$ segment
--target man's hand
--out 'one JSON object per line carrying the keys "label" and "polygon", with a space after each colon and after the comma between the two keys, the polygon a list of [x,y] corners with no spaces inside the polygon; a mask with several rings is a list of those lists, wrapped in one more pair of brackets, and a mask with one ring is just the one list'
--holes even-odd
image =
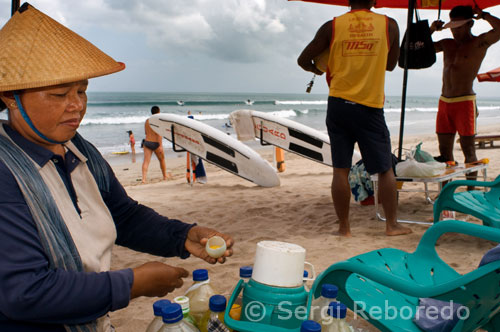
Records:
{"label": "man's hand", "polygon": [[431,34],[436,31],[441,31],[445,21],[437,20],[433,22],[430,27]]}
{"label": "man's hand", "polygon": [[476,6],[476,7],[473,8],[473,13],[475,16],[473,17],[477,20],[482,19],[484,19],[484,15],[488,13],[483,12],[480,8]]}
{"label": "man's hand", "polygon": [[311,64],[311,66],[310,66],[308,71],[312,72],[317,75],[320,76],[324,74],[324,72],[318,69],[315,64]]}
{"label": "man's hand", "polygon": [[149,262],[133,269],[134,279],[131,291],[131,299],[142,296],[155,297],[162,297],[180,287],[184,284],[182,278],[185,278],[189,276],[189,272],[183,268],[175,267],[158,262]]}
{"label": "man's hand", "polygon": [[[199,226],[194,226],[189,230],[185,244],[185,248],[193,255],[202,259],[211,264],[214,264],[218,262],[222,264],[225,262],[226,258],[232,256],[233,252],[232,247],[235,241],[228,235],[220,233],[213,229],[205,227]],[[223,256],[216,259],[209,256],[205,249],[206,244],[209,238],[216,235],[222,237],[226,241],[226,245],[227,249]]]}

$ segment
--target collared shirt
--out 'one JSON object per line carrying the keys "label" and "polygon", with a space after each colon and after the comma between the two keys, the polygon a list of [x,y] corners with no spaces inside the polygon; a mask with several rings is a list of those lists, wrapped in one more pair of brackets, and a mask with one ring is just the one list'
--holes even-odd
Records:
{"label": "collared shirt", "polygon": [[[130,291],[133,280],[133,273],[131,269],[101,272],[78,272],[49,269],[49,263],[41,244],[37,229],[28,207],[14,177],[4,163],[0,160],[0,253],[0,332],[20,332],[65,331],[62,325],[88,322],[104,315],[108,312],[122,308],[128,305],[130,298]],[[113,218],[117,234],[116,244],[128,247],[135,250],[165,257],[173,256],[188,257],[189,253],[184,248],[187,233],[192,226],[178,221],[161,216],[151,209],[138,203],[130,198],[113,173],[111,167],[107,165],[110,176],[110,192],[101,192],[102,198]],[[41,167],[50,162],[54,163],[77,212],[80,213],[78,201],[71,177],[71,173],[81,161],[71,151],[67,151],[64,159],[48,150],[26,139],[5,124],[4,129],[11,139],[20,147]]]}

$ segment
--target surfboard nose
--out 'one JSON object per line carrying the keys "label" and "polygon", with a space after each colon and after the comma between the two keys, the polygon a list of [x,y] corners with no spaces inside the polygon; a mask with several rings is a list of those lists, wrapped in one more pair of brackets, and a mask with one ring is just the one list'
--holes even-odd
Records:
{"label": "surfboard nose", "polygon": [[259,181],[259,183],[255,182],[253,182],[257,184],[260,186],[269,188],[272,187],[276,187],[280,186],[280,177],[279,177],[277,172],[272,165],[265,160],[264,161],[266,162],[268,170],[265,174],[265,177],[263,177],[263,181]]}

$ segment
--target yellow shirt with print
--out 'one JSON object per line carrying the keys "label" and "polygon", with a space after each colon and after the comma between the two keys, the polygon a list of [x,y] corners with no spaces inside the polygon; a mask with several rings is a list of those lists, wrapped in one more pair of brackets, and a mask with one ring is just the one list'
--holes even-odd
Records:
{"label": "yellow shirt with print", "polygon": [[328,64],[330,84],[329,95],[374,108],[383,108],[385,97],[384,93],[385,75],[389,48],[388,25],[388,20],[387,16],[374,13],[368,10],[354,10],[335,18],[332,24],[332,39]]}

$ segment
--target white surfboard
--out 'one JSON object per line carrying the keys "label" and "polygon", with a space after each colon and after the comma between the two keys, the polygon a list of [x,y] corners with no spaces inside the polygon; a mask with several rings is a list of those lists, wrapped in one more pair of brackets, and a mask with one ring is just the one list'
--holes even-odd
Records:
{"label": "white surfboard", "polygon": [[166,139],[174,143],[174,147],[181,147],[191,153],[225,170],[263,187],[272,187],[280,185],[280,180],[275,169],[256,152],[241,142],[229,136],[225,133],[217,129],[196,120],[188,118],[184,116],[163,113],[154,115],[149,118],[149,123],[152,129]]}
{"label": "white surfboard", "polygon": [[[254,137],[260,139],[262,134],[262,141],[263,141],[317,162],[330,166],[332,166],[332,162],[330,142],[328,135],[317,130],[292,120],[276,116],[268,113],[251,110],[238,110],[230,113],[230,118],[237,133],[239,139],[245,140],[246,134],[250,130],[249,127],[253,126],[253,133]],[[352,159],[353,164],[360,160],[361,156],[359,152],[355,150]]]}

